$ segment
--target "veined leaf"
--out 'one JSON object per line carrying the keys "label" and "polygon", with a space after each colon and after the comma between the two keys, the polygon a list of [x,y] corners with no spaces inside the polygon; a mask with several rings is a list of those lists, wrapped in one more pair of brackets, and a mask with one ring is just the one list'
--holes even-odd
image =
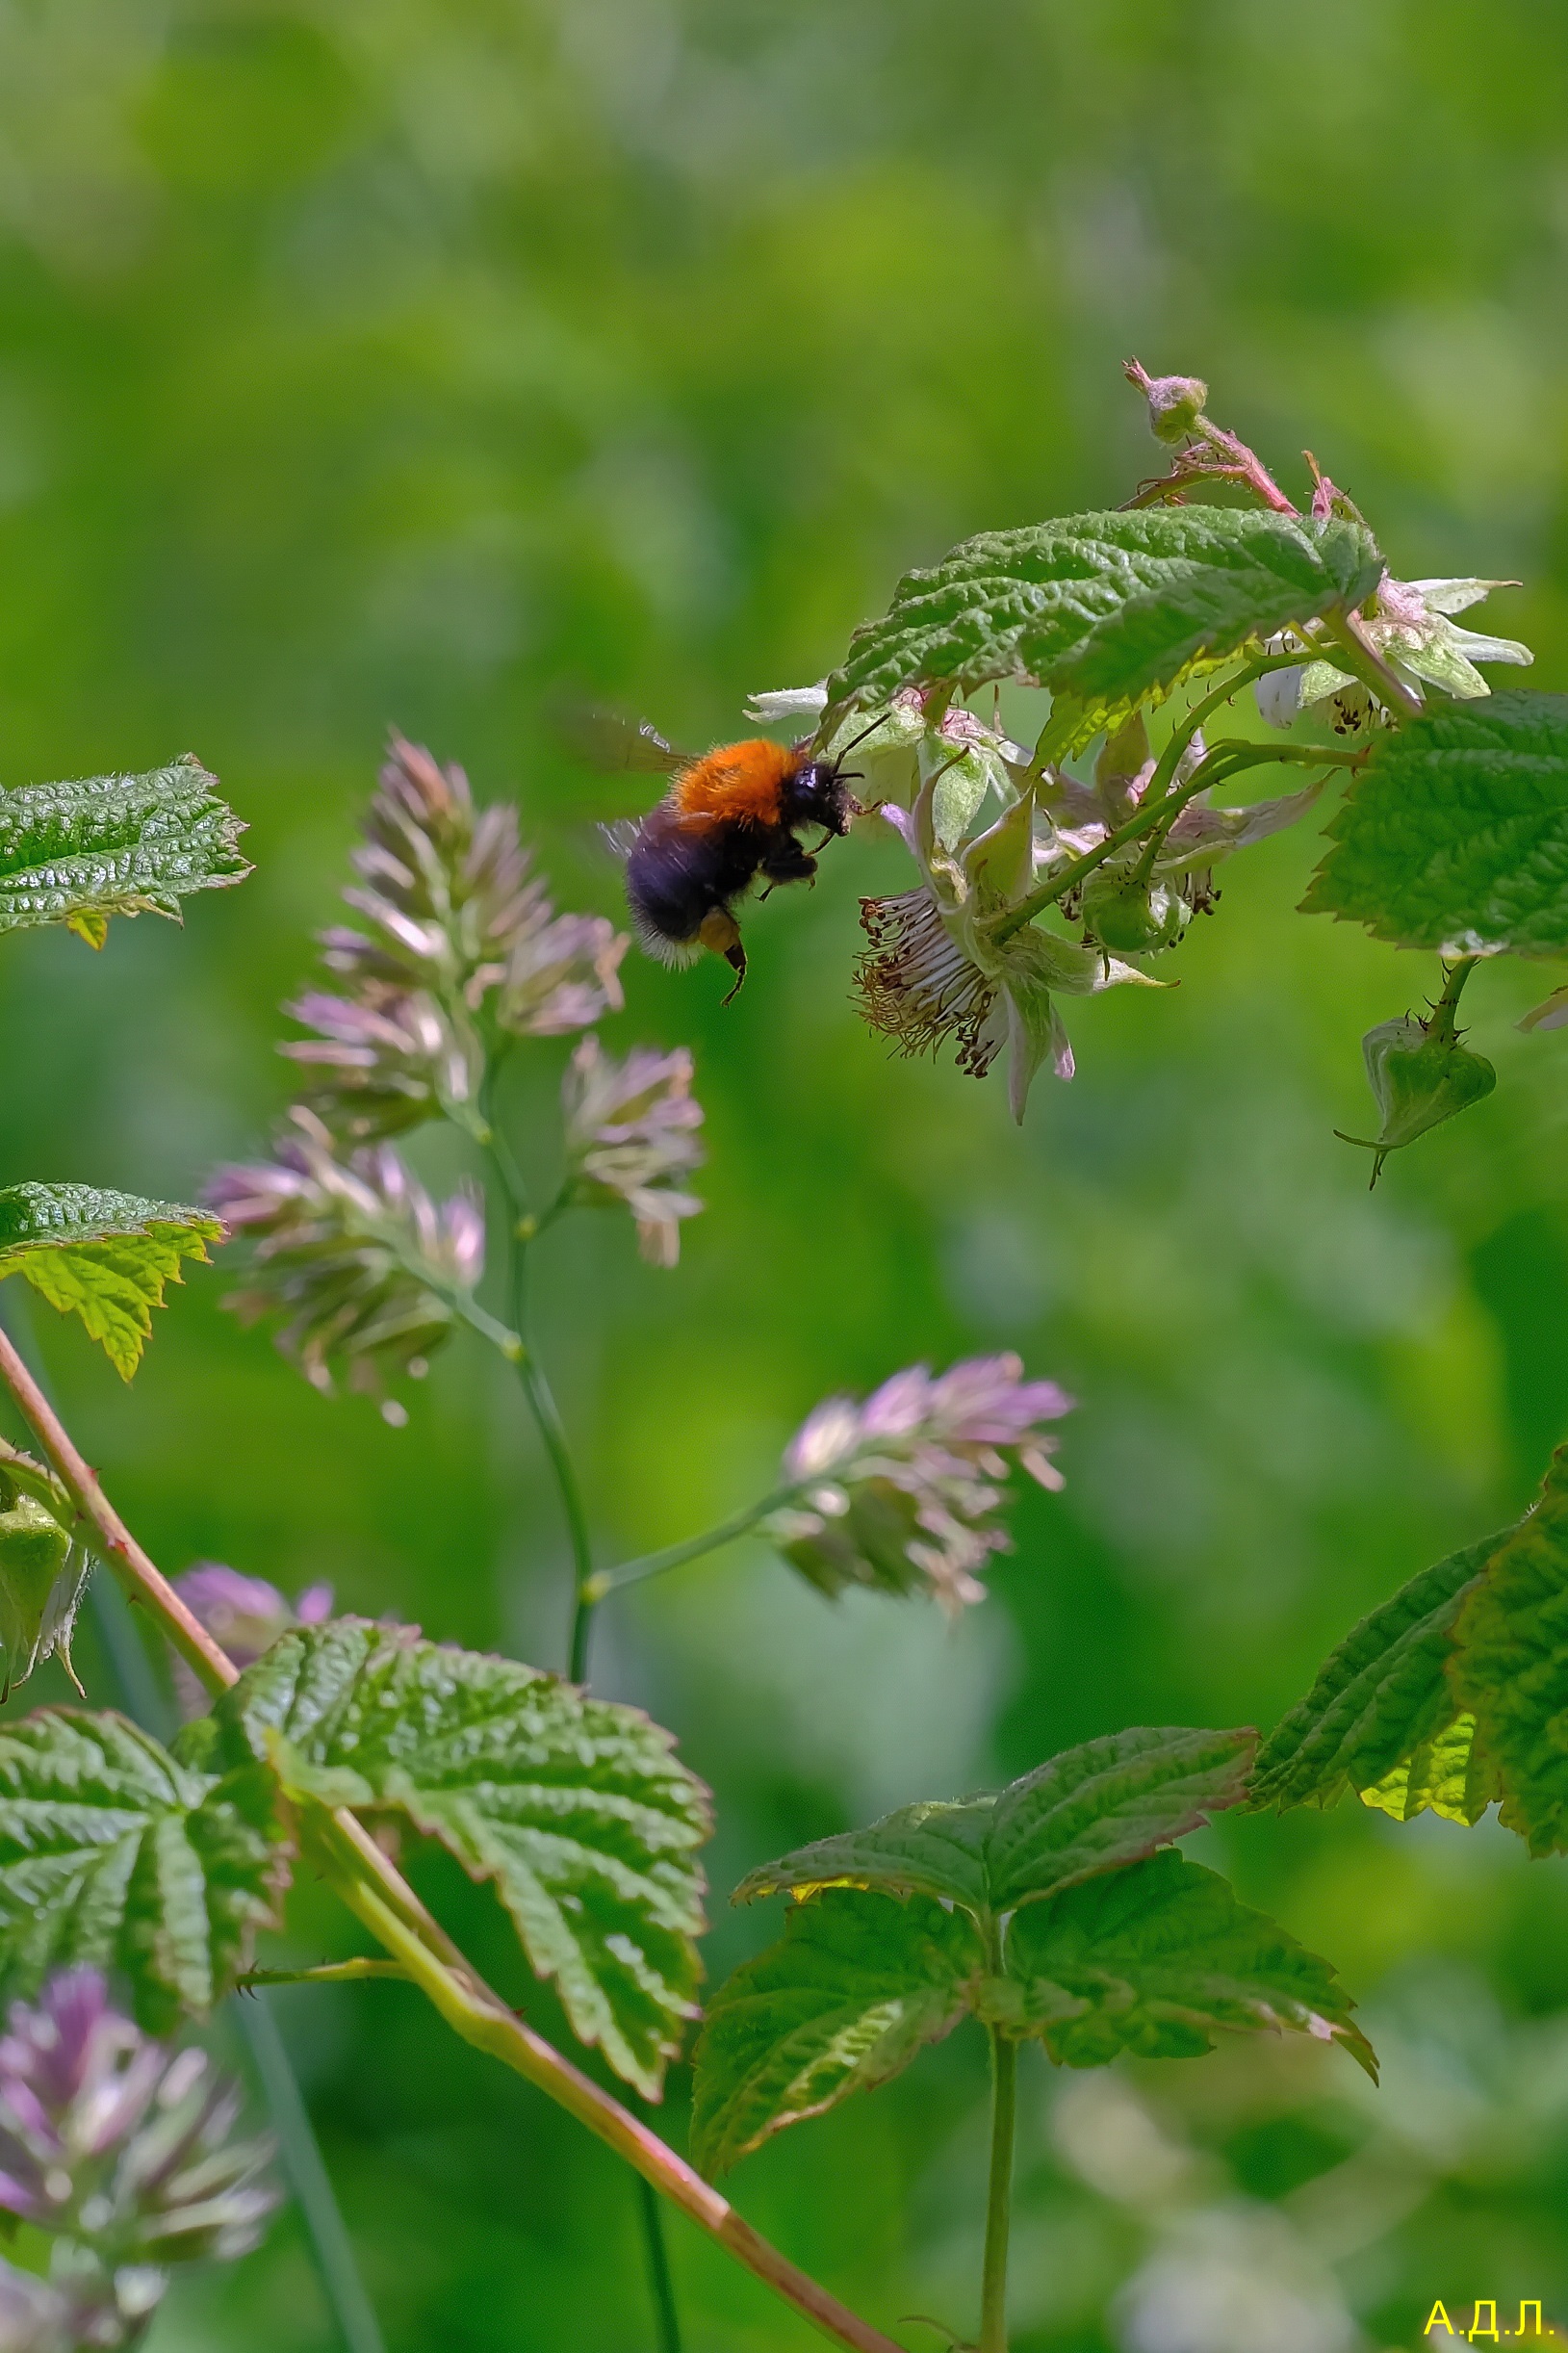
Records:
{"label": "veined leaf", "polygon": [[153,1739],[117,1715],[45,1709],[0,1732],[0,1977],[10,1993],[30,1993],[57,1966],[85,1962],[123,1973],[133,1991],[139,2017],[151,2032],[167,2032],[184,2013],[208,2011],[248,1961],[256,1930],[273,1923],[291,1851],[270,1771],[252,1761],[219,1776],[180,1764]]}
{"label": "veined leaf", "polygon": [[151,1330],[150,1309],[163,1304],[166,1283],[180,1280],[183,1259],[207,1260],[206,1243],[223,1238],[222,1223],[203,1210],[85,1186],[26,1183],[0,1189],[0,1279],[18,1271],[59,1311],[79,1313],[90,1335],[100,1342],[123,1379],[131,1379]]}
{"label": "veined leaf", "polygon": [[[1453,1650],[1453,1630],[1465,1596],[1476,1585],[1505,1535],[1488,1537],[1421,1572],[1354,1627],[1326,1661],[1311,1690],[1281,1720],[1260,1749],[1250,1796],[1256,1808],[1330,1805],[1351,1789],[1362,1794],[1384,1788],[1403,1805],[1409,1802],[1409,1770],[1418,1751],[1449,1730],[1460,1710],[1444,1672]],[[1418,1789],[1429,1775],[1429,1758],[1415,1771]],[[1396,1789],[1389,1777],[1402,1771],[1407,1778]]]}
{"label": "veined leaf", "polygon": [[1467,1597],[1455,1627],[1456,1654],[1449,1673],[1457,1701],[1476,1720],[1477,1745],[1501,1781],[1503,1821],[1527,1840],[1533,1854],[1568,1851],[1568,1447],[1555,1454],[1538,1502],[1497,1549],[1482,1579]]}
{"label": "veined leaf", "polygon": [[1134,1728],[1087,1743],[1061,1754],[1007,1788],[1000,1796],[986,1847],[990,1904],[994,1913],[1006,1912],[1102,1872],[1149,1854],[1243,1800],[1258,1737],[1252,1729],[1222,1731]]}
{"label": "veined leaf", "polygon": [[0,931],[64,922],[95,946],[101,945],[111,917],[151,911],[178,919],[180,897],[196,890],[232,886],[251,870],[236,846],[244,825],[217,793],[217,780],[188,755],[166,767],[134,776],[115,775],[0,790]]}
{"label": "veined leaf", "polygon": [[1243,1798],[1256,1736],[1249,1730],[1223,1732],[1136,1728],[1068,1749],[995,1795],[907,1807],[865,1828],[815,1842],[750,1874],[736,1892],[736,1902],[787,1889],[799,1893],[845,1882],[899,1896],[920,1894],[958,1902],[984,1922],[1094,1874],[1148,1854]]}
{"label": "veined leaf", "polygon": [[1009,1929],[1006,1978],[984,1988],[985,2007],[1014,2032],[1037,2034],[1057,2063],[1092,2067],[1129,2050],[1144,2056],[1190,2056],[1210,2050],[1215,2030],[1296,2030],[1339,2042],[1375,2081],[1375,2055],[1350,2018],[1353,2005],[1331,1968],[1266,1916],[1239,1902],[1224,1878],[1173,1853],[1164,1853],[1077,1885],[1018,1914]]}
{"label": "veined leaf", "polygon": [[1471,1827],[1502,1793],[1496,1772],[1479,1749],[1475,1717],[1461,1713],[1440,1731],[1423,1741],[1379,1782],[1360,1792],[1364,1803],[1405,1823],[1426,1810]]}
{"label": "veined leaf", "polygon": [[706,1790],[674,1757],[671,1738],[637,1710],[585,1697],[570,1685],[514,1662],[423,1642],[415,1631],[347,1619],[286,1633],[216,1706],[218,1754],[224,1761],[272,1754],[300,1787],[348,1804],[394,1806],[449,1849],[475,1877],[493,1880],[538,1976],[553,1979],[576,2034],[652,2098],[695,2009],[705,1883],[694,1855],[711,1826]]}
{"label": "veined leaf", "polygon": [[725,2169],[783,2127],[822,2112],[856,2090],[870,2088],[902,2070],[924,2044],[939,2040],[960,2022],[986,1963],[982,1941],[967,1916],[920,1896],[904,1904],[883,1895],[837,1887],[789,1909],[782,1941],[734,1972],[709,2004],[697,2052],[692,2128],[692,2159],[709,2176]]}
{"label": "veined leaf", "polygon": [[1568,697],[1515,690],[1473,702],[1445,703],[1375,738],[1368,764],[1328,830],[1334,842],[1312,880],[1302,908],[1361,922],[1376,937],[1409,947],[1505,948],[1525,955],[1553,956],[1568,952]]}
{"label": "veined leaf", "polygon": [[902,686],[942,683],[964,695],[995,679],[1045,686],[1072,711],[1072,741],[1198,668],[1214,665],[1284,626],[1357,606],[1378,584],[1383,563],[1364,527],[1337,520],[1321,524],[1270,512],[1197,506],[1091,513],[966,540],[935,567],[905,575],[885,616],[856,631],[842,668],[828,684],[830,711],[887,703]]}

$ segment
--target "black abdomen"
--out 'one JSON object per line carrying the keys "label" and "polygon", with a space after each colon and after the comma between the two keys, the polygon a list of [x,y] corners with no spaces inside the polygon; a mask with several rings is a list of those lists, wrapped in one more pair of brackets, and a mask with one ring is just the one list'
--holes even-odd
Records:
{"label": "black abdomen", "polygon": [[705,918],[716,908],[724,907],[750,885],[766,848],[758,829],[744,825],[694,826],[661,807],[654,811],[642,825],[627,860],[628,899],[640,926],[659,939],[679,945],[695,941]]}

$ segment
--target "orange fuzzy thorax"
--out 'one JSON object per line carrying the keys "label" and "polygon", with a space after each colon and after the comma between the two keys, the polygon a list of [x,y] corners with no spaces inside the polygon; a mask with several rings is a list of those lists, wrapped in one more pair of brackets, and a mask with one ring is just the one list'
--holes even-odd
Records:
{"label": "orange fuzzy thorax", "polygon": [[680,773],[670,790],[671,803],[685,814],[699,817],[745,819],[764,827],[780,822],[784,786],[799,765],[798,754],[767,738],[758,738],[717,747],[702,756]]}

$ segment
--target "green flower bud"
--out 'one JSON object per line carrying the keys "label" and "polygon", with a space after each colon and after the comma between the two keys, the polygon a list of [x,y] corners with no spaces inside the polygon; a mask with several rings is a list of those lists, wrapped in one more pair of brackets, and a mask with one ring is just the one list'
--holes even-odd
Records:
{"label": "green flower bud", "polygon": [[58,1650],[70,1674],[69,1643],[76,1611],[90,1563],[84,1553],[73,1562],[72,1535],[46,1506],[0,1471],[0,1643],[5,1653],[5,1690],[25,1681],[37,1665]]}
{"label": "green flower bud", "polygon": [[1345,1140],[1375,1153],[1371,1182],[1375,1185],[1388,1154],[1490,1095],[1496,1084],[1496,1072],[1488,1060],[1462,1046],[1453,1025],[1452,1005],[1445,1000],[1429,1022],[1409,1015],[1378,1024],[1363,1040],[1369,1079],[1383,1121],[1376,1140],[1355,1138],[1335,1130]]}
{"label": "green flower bud", "polygon": [[1163,884],[1149,885],[1125,869],[1100,867],[1089,878],[1083,890],[1082,911],[1086,927],[1106,949],[1120,955],[1148,954],[1172,945],[1183,934],[1190,911],[1179,894]]}
{"label": "green flower bud", "polygon": [[1209,387],[1200,379],[1173,375],[1150,379],[1145,387],[1151,430],[1155,438],[1167,446],[1180,446],[1192,436],[1206,408]]}

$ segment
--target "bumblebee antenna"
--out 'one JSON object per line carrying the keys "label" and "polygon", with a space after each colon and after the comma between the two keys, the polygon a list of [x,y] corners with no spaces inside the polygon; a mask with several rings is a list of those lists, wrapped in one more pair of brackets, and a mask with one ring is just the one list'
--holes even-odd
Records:
{"label": "bumblebee antenna", "polygon": [[881,712],[846,745],[841,752],[834,757],[832,763],[835,773],[841,773],[842,761],[883,724],[888,714]]}

